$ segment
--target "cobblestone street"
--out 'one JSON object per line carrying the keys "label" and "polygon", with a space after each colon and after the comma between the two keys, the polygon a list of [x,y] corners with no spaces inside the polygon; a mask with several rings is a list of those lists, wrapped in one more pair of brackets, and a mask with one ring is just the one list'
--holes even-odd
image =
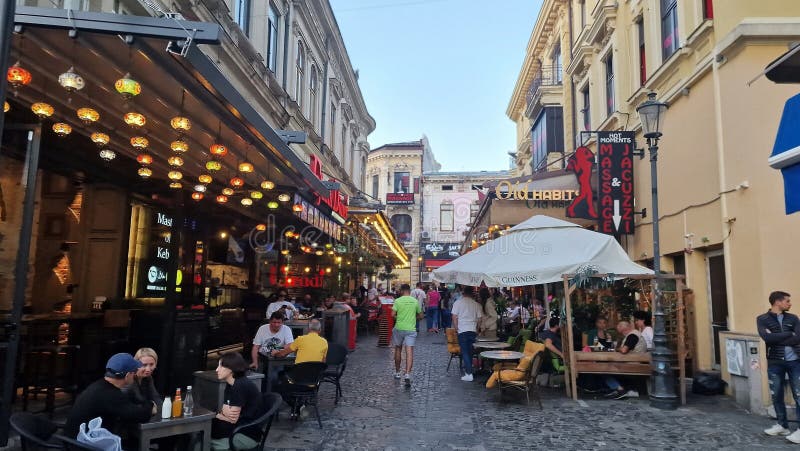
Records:
{"label": "cobblestone street", "polygon": [[321,412],[324,429],[320,430],[312,415],[297,423],[289,422],[285,409],[270,435],[270,449],[379,450],[443,449],[468,450],[567,449],[790,449],[790,444],[782,438],[766,436],[760,431],[773,423],[769,419],[748,414],[723,397],[690,397],[688,406],[670,413],[650,408],[647,399],[619,401],[589,399],[576,403],[566,398],[563,389],[541,389],[544,410],[508,399],[499,405],[496,391],[487,392],[484,376],[471,383],[460,382],[457,366],[446,375],[447,356],[444,335],[429,335],[423,332],[417,340],[412,388],[407,389],[392,377],[391,349],[375,347],[375,336],[362,338],[356,351],[351,354],[343,381],[344,399],[334,407],[332,386],[326,383],[321,390]]}

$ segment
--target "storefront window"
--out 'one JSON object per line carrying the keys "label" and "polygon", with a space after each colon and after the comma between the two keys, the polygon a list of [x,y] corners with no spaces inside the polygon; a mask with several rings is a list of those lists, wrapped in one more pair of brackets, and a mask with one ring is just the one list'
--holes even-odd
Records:
{"label": "storefront window", "polygon": [[408,242],[412,241],[412,219],[410,215],[404,214],[396,214],[391,217],[390,222],[396,233],[398,240],[402,242]]}
{"label": "storefront window", "polygon": [[411,185],[410,172],[394,172],[394,193],[411,193]]}

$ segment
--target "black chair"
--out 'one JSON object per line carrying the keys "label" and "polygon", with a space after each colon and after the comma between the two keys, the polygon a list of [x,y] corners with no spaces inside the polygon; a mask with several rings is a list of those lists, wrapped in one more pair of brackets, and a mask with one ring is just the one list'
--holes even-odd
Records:
{"label": "black chair", "polygon": [[258,446],[249,449],[254,450],[260,450],[264,448],[265,442],[271,428],[272,423],[277,414],[282,402],[281,397],[275,393],[267,393],[262,395],[264,405],[267,410],[262,416],[249,423],[238,425],[233,431],[229,439],[229,449],[236,451],[245,451],[236,447],[234,443],[233,438],[236,434],[247,428],[258,426],[261,432],[261,439]]}
{"label": "black chair", "polygon": [[97,447],[87,444],[79,442],[77,440],[66,437],[59,434],[54,434],[54,438],[61,442],[64,450],[94,451],[105,451],[101,448]]}
{"label": "black chair", "polygon": [[26,451],[36,449],[63,449],[63,445],[53,437],[58,429],[58,426],[42,415],[37,415],[27,412],[19,412],[13,414],[10,418],[10,427],[20,435],[22,451]]}
{"label": "black chair", "polygon": [[320,386],[322,375],[328,365],[324,362],[303,362],[292,367],[287,373],[287,381],[285,394],[288,402],[293,408],[293,416],[296,417],[299,412],[300,407],[304,405],[310,405],[314,407],[314,410],[320,429],[322,425],[317,404],[319,386]]}
{"label": "black chair", "polygon": [[322,383],[326,382],[334,384],[336,388],[335,397],[335,403],[338,404],[338,400],[342,396],[342,392],[340,384],[340,380],[346,368],[348,353],[347,347],[337,343],[330,343],[326,359],[327,367],[323,373],[321,381]]}

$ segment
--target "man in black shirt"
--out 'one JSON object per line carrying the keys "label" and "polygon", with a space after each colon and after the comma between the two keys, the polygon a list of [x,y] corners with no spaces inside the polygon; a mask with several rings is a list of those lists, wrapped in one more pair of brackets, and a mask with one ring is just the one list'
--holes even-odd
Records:
{"label": "man in black shirt", "polygon": [[107,363],[105,377],[93,383],[77,397],[74,405],[70,411],[64,429],[64,435],[71,438],[77,438],[80,425],[98,417],[102,417],[102,427],[114,433],[119,433],[120,428],[126,423],[145,423],[157,410],[157,406],[151,400],[139,404],[130,393],[122,392],[123,388],[133,383],[135,374],[141,363],[126,353],[119,353],[112,356]]}

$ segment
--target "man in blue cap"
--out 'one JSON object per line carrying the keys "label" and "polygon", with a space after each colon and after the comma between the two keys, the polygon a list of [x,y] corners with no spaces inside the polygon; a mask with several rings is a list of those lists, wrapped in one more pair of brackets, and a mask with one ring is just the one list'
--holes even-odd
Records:
{"label": "man in blue cap", "polygon": [[158,407],[152,402],[140,403],[121,389],[133,383],[136,372],[142,364],[131,355],[126,353],[119,353],[112,356],[107,363],[104,377],[88,386],[77,398],[68,416],[64,429],[64,435],[71,438],[77,438],[80,425],[98,417],[102,417],[102,427],[117,434],[123,424],[140,423],[147,422],[153,414],[157,413]]}

